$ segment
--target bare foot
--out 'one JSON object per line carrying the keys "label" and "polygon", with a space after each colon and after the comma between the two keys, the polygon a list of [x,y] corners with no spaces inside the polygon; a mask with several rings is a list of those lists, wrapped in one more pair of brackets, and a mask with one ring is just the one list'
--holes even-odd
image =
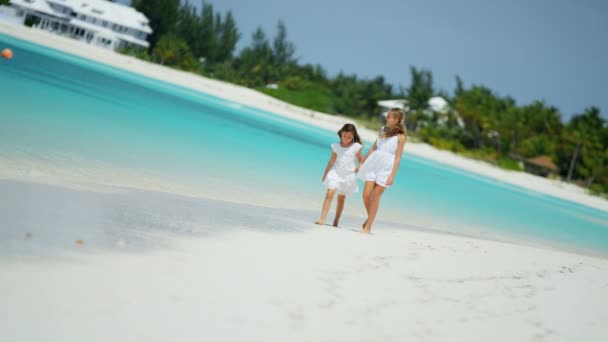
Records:
{"label": "bare foot", "polygon": [[318,220],[314,222],[316,223],[314,224],[320,225],[324,225],[324,221],[320,220]]}
{"label": "bare foot", "polygon": [[371,228],[365,229],[367,228],[363,228],[362,233],[365,234],[371,234]]}
{"label": "bare foot", "polygon": [[362,227],[364,230],[367,223],[368,220],[366,218],[366,220],[362,225]]}
{"label": "bare foot", "polygon": [[339,223],[335,222],[333,223],[333,227],[338,228],[338,224]]}

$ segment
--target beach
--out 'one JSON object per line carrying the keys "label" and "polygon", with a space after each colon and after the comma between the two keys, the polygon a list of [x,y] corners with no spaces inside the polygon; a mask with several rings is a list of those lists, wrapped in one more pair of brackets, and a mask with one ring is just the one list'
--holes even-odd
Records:
{"label": "beach", "polygon": [[[287,208],[238,203],[218,192],[210,197],[171,192],[171,188],[128,188],[118,184],[103,184],[98,188],[73,186],[59,177],[53,181],[38,178],[31,172],[11,174],[17,167],[0,169],[0,214],[2,218],[0,266],[0,341],[164,341],[168,340],[365,341],[605,341],[608,333],[602,325],[608,318],[608,258],[520,243],[513,243],[438,232],[403,223],[379,220],[371,235],[359,234],[360,217],[346,214],[339,228],[311,224],[318,213],[318,207]],[[349,118],[320,113],[292,106],[252,90],[152,64],[47,33],[0,23],[0,32],[9,35],[123,69],[297,120],[326,130],[337,131]],[[522,173],[506,171],[422,144],[407,143],[405,152],[510,184],[607,211],[608,201],[588,195],[578,187]],[[362,138],[373,142],[377,133],[361,128]]]}
{"label": "beach", "polygon": [[[0,262],[0,303],[4,309],[0,317],[0,338],[5,341],[164,341],[168,340],[363,341],[578,341],[604,341],[607,336],[603,324],[608,318],[608,308],[604,305],[608,291],[608,263],[606,259],[485,240],[391,227],[380,222],[376,236],[357,233],[357,221],[347,216],[343,228],[317,227],[305,221],[314,212],[271,209],[159,193],[133,192],[112,195],[7,181],[0,182],[1,193],[13,195],[10,202],[2,195],[0,213],[24,247],[5,246]],[[52,220],[63,227],[63,236],[48,236],[49,218],[61,216],[67,206],[76,214]],[[25,220],[18,212],[35,211],[44,203],[38,214]]]}

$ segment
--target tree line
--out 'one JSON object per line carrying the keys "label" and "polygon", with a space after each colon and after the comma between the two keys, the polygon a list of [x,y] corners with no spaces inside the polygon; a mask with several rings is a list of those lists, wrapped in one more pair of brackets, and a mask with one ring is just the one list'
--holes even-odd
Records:
{"label": "tree line", "polygon": [[[574,181],[599,193],[608,193],[608,128],[606,120],[602,117],[599,108],[591,106],[572,116],[568,122],[564,123],[560,111],[554,106],[549,105],[542,101],[537,101],[524,105],[518,105],[514,99],[509,96],[500,96],[485,86],[475,85],[465,88],[460,78],[456,77],[456,87],[452,96],[432,89],[432,72],[411,67],[412,83],[406,92],[412,108],[408,125],[410,129],[417,131],[422,139],[434,145],[491,161],[502,162],[504,167],[518,169],[513,162],[543,156],[554,162],[557,169],[556,174],[568,182]],[[430,96],[442,96],[450,104],[442,114],[429,110],[428,100]]]}

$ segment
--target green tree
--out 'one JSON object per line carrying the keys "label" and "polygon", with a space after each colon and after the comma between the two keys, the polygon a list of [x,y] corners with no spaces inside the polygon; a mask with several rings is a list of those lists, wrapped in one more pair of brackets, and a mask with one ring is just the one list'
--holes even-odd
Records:
{"label": "green tree", "polygon": [[487,131],[491,128],[490,118],[488,114],[488,110],[492,105],[495,100],[494,94],[487,88],[479,86],[474,86],[469,89],[462,92],[455,100],[455,108],[462,118],[465,124],[466,132],[462,137],[464,146],[471,148],[483,148],[483,133]]}
{"label": "green tree", "polygon": [[272,47],[273,77],[276,80],[282,80],[294,75],[293,74],[297,69],[297,64],[293,56],[295,53],[295,45],[287,40],[287,30],[285,24],[280,20],[277,25],[277,33],[273,41]]}
{"label": "green tree", "polygon": [[240,37],[237,27],[231,12],[228,12],[223,20],[220,13],[215,13],[211,4],[205,3],[204,2],[199,16],[196,11],[195,7],[186,2],[180,8],[176,25],[176,32],[179,37],[186,41],[194,55],[198,58],[204,58],[207,66],[213,68],[215,64],[223,62],[232,57],[232,54]]}
{"label": "green tree", "polygon": [[606,167],[608,152],[605,145],[602,143],[600,135],[596,133],[592,135],[589,139],[583,146],[580,153],[581,157],[581,162],[577,170],[580,175],[584,178],[585,186],[590,187],[597,179],[601,179],[606,173]]}
{"label": "green tree", "polygon": [[604,159],[606,146],[604,137],[605,121],[600,115],[600,110],[596,107],[588,107],[583,114],[574,115],[568,124],[564,140],[571,145],[571,154],[570,163],[566,180],[570,182],[575,175],[575,171],[580,177],[586,178],[586,183],[590,185],[596,178],[602,174],[605,161]]}
{"label": "green tree", "polygon": [[132,5],[133,7],[144,14],[150,21],[150,25],[153,31],[148,38],[150,45],[149,51],[153,51],[159,39],[168,33],[174,31],[178,16],[180,0],[133,0]]}
{"label": "green tree", "polygon": [[287,32],[286,27],[283,21],[279,21],[277,25],[277,34],[273,42],[273,55],[275,63],[279,66],[283,66],[288,64],[294,62],[293,57],[295,53],[295,45],[287,40]]}
{"label": "green tree", "polygon": [[428,100],[434,95],[432,71],[422,69],[418,70],[415,66],[410,66],[411,83],[405,94],[408,100],[410,108],[414,110],[425,110],[428,106]]}
{"label": "green tree", "polygon": [[357,103],[357,85],[358,81],[356,75],[345,75],[341,72],[330,82],[330,86],[334,93],[335,99],[335,108],[338,113],[343,114],[356,113]]}
{"label": "green tree", "polygon": [[562,132],[563,125],[560,120],[561,115],[557,109],[552,106],[547,106],[543,101],[535,101],[528,105],[514,109],[506,118],[505,122],[506,134],[510,140],[510,149],[515,151],[523,156],[530,157],[541,155],[548,155],[555,158],[556,149]]}
{"label": "green tree", "polygon": [[213,6],[208,3],[203,3],[201,14],[201,21],[197,38],[199,41],[197,48],[194,52],[199,57],[204,57],[207,63],[214,63],[216,60],[216,48],[217,44],[216,29],[216,22],[218,21],[214,13]]}
{"label": "green tree", "polygon": [[464,90],[464,84],[461,78],[457,74],[456,79],[456,87],[454,93],[455,97],[457,97],[461,95]]}
{"label": "green tree", "polygon": [[174,33],[170,33],[160,38],[154,50],[152,55],[155,60],[162,65],[174,66],[184,70],[192,71],[197,69],[198,65],[185,41],[176,36]]}
{"label": "green tree", "polygon": [[201,24],[200,16],[196,12],[196,8],[186,1],[179,9],[175,29],[175,33],[178,37],[186,42],[195,56],[199,56],[201,48],[200,30]]}
{"label": "green tree", "polygon": [[236,23],[230,11],[229,11],[220,25],[217,39],[217,46],[216,59],[219,61],[224,61],[232,57],[234,51],[237,43],[241,35],[238,30]]}
{"label": "green tree", "polygon": [[272,50],[269,42],[262,28],[258,27],[252,36],[252,41],[250,46],[243,49],[240,54],[239,57],[240,62],[238,66],[243,75],[242,83],[251,86],[262,86],[270,82],[273,78],[271,69],[273,64]]}
{"label": "green tree", "polygon": [[556,152],[555,140],[549,135],[540,134],[529,137],[522,141],[520,145],[516,151],[518,154],[528,158],[532,157],[545,155],[553,158]]}

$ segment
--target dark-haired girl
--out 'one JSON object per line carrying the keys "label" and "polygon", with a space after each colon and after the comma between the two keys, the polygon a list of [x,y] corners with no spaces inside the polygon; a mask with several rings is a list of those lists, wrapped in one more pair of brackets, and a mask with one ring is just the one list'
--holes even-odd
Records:
{"label": "dark-haired girl", "polygon": [[337,227],[343,209],[346,196],[358,191],[356,175],[358,168],[357,164],[363,160],[361,152],[362,144],[356,128],[353,124],[345,124],[337,133],[341,140],[331,145],[332,153],[324,172],[322,179],[323,184],[327,190],[322,208],[321,217],[315,223],[321,225],[325,224],[326,217],[330,208],[332,200],[336,192],[338,193],[337,200],[336,214],[333,222],[333,226]]}

